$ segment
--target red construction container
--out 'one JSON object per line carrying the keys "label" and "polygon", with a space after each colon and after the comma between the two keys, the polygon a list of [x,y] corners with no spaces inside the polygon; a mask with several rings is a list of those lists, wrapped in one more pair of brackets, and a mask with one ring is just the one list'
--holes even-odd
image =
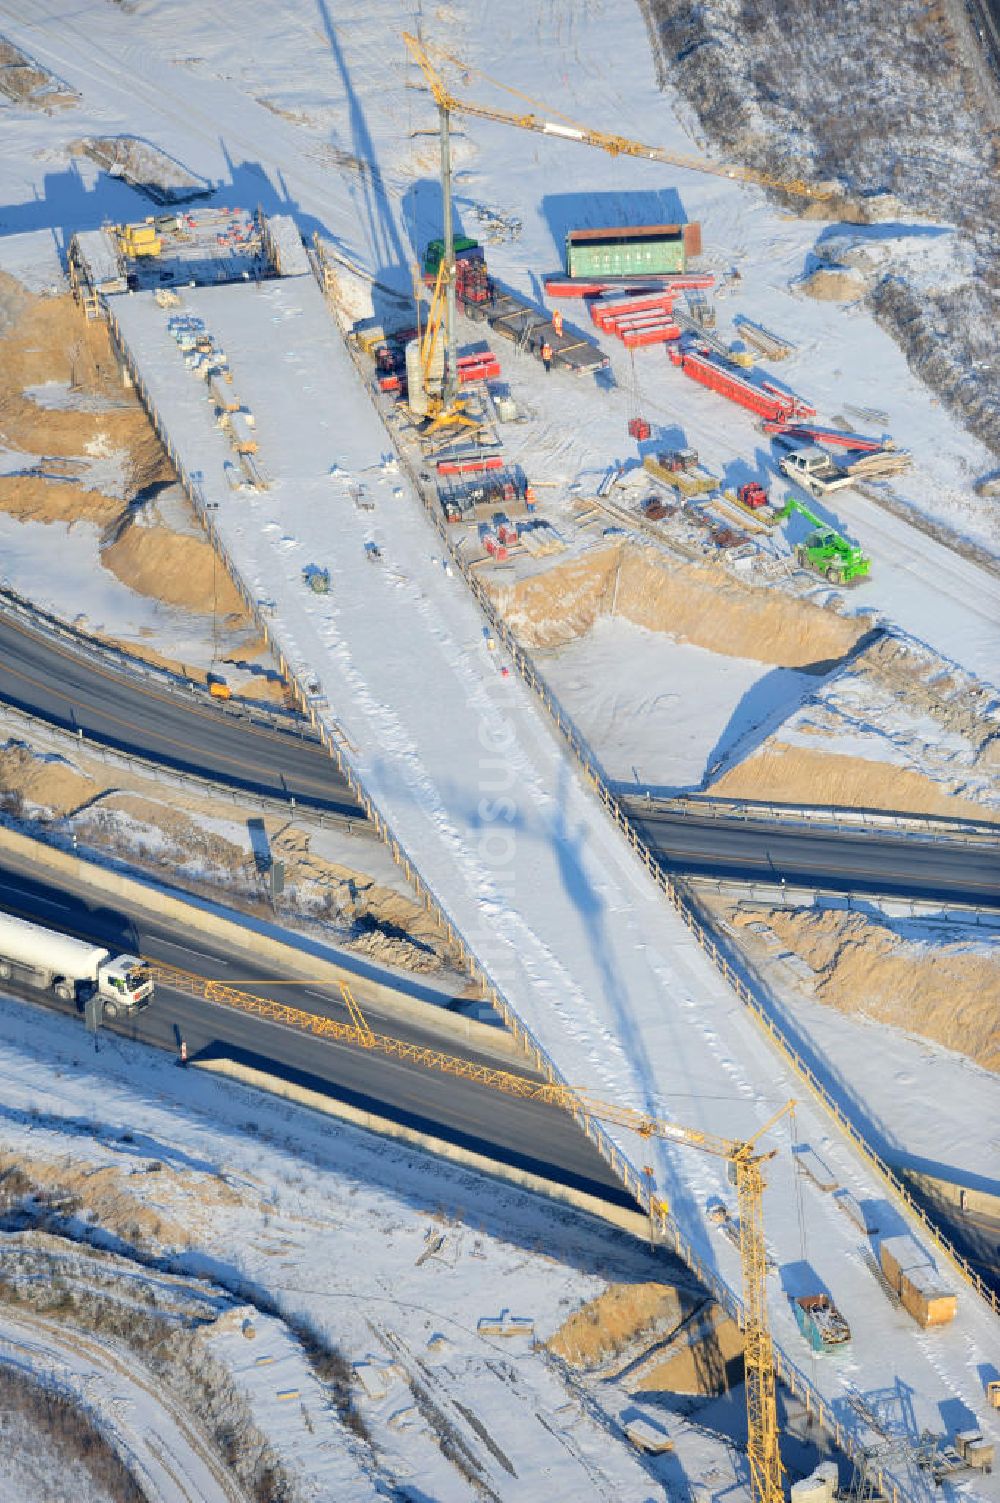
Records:
{"label": "red construction container", "polygon": [[670,323],[654,325],[626,330],[621,335],[622,343],[628,348],[638,348],[671,341],[678,339],[680,334],[680,329],[676,324]]}
{"label": "red construction container", "polygon": [[650,424],[643,418],[637,417],[629,420],[628,425],[628,431],[629,435],[638,441],[645,441],[650,437],[651,431]]}
{"label": "red construction container", "polygon": [[686,375],[751,411],[768,420],[792,417],[799,408],[799,400],[793,394],[781,391],[772,385],[758,385],[747,380],[732,370],[695,351],[683,351],[679,362]]}
{"label": "red construction container", "polygon": [[498,561],[504,561],[507,557],[507,548],[493,532],[486,532],[482,538],[483,547],[488,554]]}
{"label": "red construction container", "polygon": [[613,294],[596,298],[590,305],[590,312],[592,320],[599,328],[606,329],[615,321],[626,316],[648,310],[654,310],[668,313],[672,312],[673,295],[660,289],[651,291],[640,295],[626,294]]}
{"label": "red construction container", "polygon": [[518,533],[516,525],[508,521],[500,523],[497,529],[497,536],[501,544],[512,546],[518,542]]}

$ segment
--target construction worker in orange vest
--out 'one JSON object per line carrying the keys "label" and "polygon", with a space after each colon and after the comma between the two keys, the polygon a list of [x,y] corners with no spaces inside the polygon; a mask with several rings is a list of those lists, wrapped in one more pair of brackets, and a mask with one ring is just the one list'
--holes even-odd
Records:
{"label": "construction worker in orange vest", "polygon": [[546,339],[542,344],[540,352],[540,356],[546,373],[550,373],[553,354],[552,346]]}
{"label": "construction worker in orange vest", "polygon": [[554,310],[552,317],[552,324],[554,332],[557,337],[561,337],[563,333],[563,316],[560,310]]}

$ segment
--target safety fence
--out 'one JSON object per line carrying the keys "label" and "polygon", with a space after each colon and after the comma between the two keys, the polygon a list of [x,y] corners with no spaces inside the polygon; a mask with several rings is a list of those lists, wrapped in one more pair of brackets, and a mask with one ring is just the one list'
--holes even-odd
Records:
{"label": "safety fence", "polygon": [[120,676],[142,680],[172,694],[185,703],[199,702],[211,707],[214,712],[249,725],[261,726],[304,739],[308,737],[311,729],[296,713],[269,708],[242,699],[226,701],[211,695],[208,689],[195,682],[87,635],[35,605],[8,586],[0,586],[0,614],[19,621],[34,635],[45,638],[72,652],[83,661],[104,663]]}
{"label": "safety fence", "polygon": [[661,813],[708,818],[726,822],[752,823],[763,820],[809,827],[819,823],[846,834],[869,830],[898,832],[907,836],[921,835],[931,839],[956,843],[984,839],[1000,845],[1000,825],[941,816],[910,814],[897,811],[856,809],[834,806],[795,805],[719,798],[707,796],[658,797],[654,791],[620,787],[614,790],[624,808],[638,819]]}
{"label": "safety fence", "polygon": [[292,796],[281,798],[251,789],[241,790],[228,781],[216,780],[180,769],[167,769],[163,762],[110,746],[85,734],[81,728],[75,733],[54,725],[46,719],[16,706],[0,703],[0,721],[11,720],[24,726],[37,739],[45,735],[53,745],[70,746],[109,765],[154,776],[160,789],[165,783],[242,807],[249,806],[326,829],[336,829],[354,837],[375,838],[361,810],[354,815],[340,814],[298,801]]}

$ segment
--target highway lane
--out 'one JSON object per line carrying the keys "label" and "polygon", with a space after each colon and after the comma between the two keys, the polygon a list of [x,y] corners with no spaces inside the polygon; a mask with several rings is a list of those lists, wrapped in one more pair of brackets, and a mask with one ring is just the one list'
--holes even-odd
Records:
{"label": "highway lane", "polygon": [[819,819],[811,826],[681,813],[664,804],[626,797],[623,804],[640,833],[661,859],[665,868],[677,874],[776,882],[846,891],[873,891],[884,894],[1000,907],[1000,828],[997,843],[978,845],[907,837],[886,832],[832,830]]}
{"label": "highway lane", "polygon": [[[90,738],[240,787],[296,800],[303,805],[357,814],[357,806],[327,752],[314,740],[251,725],[199,697],[190,700],[96,662],[91,663],[0,615],[0,697],[71,730],[81,725]],[[704,816],[627,796],[622,800],[649,843],[670,871],[738,880],[784,879],[794,884],[1000,906],[1000,867],[995,850],[944,841],[931,842],[881,831],[841,832],[818,821],[813,826]]]}
{"label": "highway lane", "polygon": [[186,697],[137,676],[117,673],[97,658],[88,660],[45,635],[34,633],[10,617],[0,615],[0,698],[67,729],[117,749],[135,752],[171,767],[223,780],[237,787],[301,801],[346,814],[359,814],[358,805],[332,760],[312,737],[252,723],[246,718],[205,701],[203,693]]}
{"label": "highway lane", "polygon": [[[325,1040],[160,986],[152,1005],[133,1020],[112,1026],[114,1032],[177,1054],[181,1038],[187,1043],[190,1059],[228,1057],[488,1156],[599,1196],[619,1206],[632,1204],[596,1150],[565,1113],[497,1093],[459,1077],[447,1076],[392,1057]],[[98,942],[129,948],[204,976],[245,982],[247,990],[276,997],[306,1011],[347,1020],[340,997],[308,983],[296,987],[268,985],[271,975],[249,956],[228,954],[202,934],[190,941],[149,915],[115,902],[105,902],[92,890],[63,891],[44,876],[0,865],[0,908]],[[355,989],[375,1029],[478,1062],[497,1064],[487,1053],[458,1043],[443,1044],[439,1035],[383,1015],[365,1001],[363,981]],[[72,1006],[7,983],[3,991],[67,1014]]]}

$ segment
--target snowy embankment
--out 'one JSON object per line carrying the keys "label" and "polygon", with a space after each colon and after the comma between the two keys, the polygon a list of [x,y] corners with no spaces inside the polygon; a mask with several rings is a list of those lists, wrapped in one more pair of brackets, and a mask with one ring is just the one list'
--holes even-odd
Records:
{"label": "snowy embankment", "polygon": [[[273,481],[267,493],[233,493],[224,479],[229,450],[201,386],[186,369],[162,309],[144,295],[115,301],[123,335],[188,475],[195,475],[221,535],[252,595],[275,602],[271,628],[293,671],[336,712],[319,707],[390,827],[504,998],[564,1077],[604,1099],[659,1113],[726,1136],[745,1137],[799,1089],[589,792],[529,691],[487,651],[482,618],[461,580],[444,570],[440,542],[415,498],[384,458],[386,435],[309,279],[260,286],[191,290],[183,301],[225,346],[242,399],[256,413],[259,455]],[[892,1386],[904,1371],[921,1423],[933,1424],[942,1398],[977,1407],[980,1396],[967,1362],[968,1343],[985,1352],[996,1337],[996,1323],[970,1291],[959,1289],[960,1323],[937,1334],[931,1354],[906,1316],[890,1308],[859,1254],[855,1232],[828,1198],[798,1187],[788,1154],[782,1151],[769,1169],[768,1241],[794,1287],[772,1290],[772,1317],[780,1342],[794,1354],[800,1347],[786,1296],[817,1279],[858,1317],[851,1365],[817,1370],[814,1381],[833,1400],[852,1382],[867,1390]],[[731,1198],[723,1162],[617,1129],[611,1135],[637,1178],[644,1164],[698,1252],[734,1290],[739,1288],[738,1256],[705,1215],[710,1200]],[[858,1196],[880,1200],[880,1189],[813,1106],[801,1104],[798,1135],[818,1148]],[[311,565],[330,569],[329,595],[306,589],[301,571]],[[358,510],[351,489],[361,484],[375,510]],[[367,561],[371,541],[382,549],[381,563]]]}

